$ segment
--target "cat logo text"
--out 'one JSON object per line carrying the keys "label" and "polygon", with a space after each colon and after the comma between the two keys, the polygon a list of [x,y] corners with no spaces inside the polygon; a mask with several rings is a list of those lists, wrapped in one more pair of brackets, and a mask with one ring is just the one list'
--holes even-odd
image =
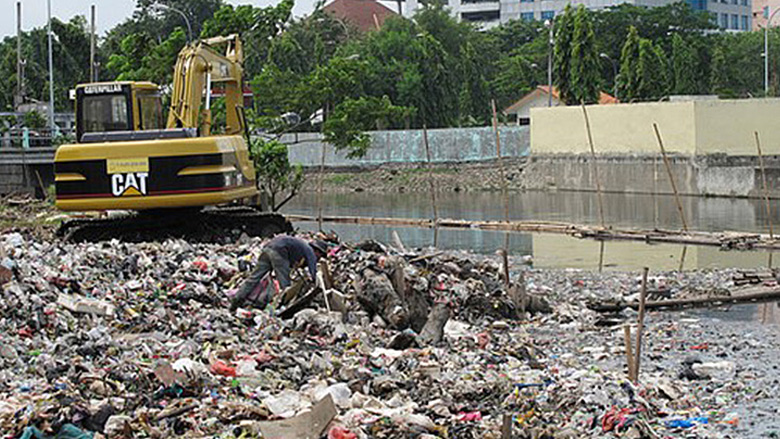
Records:
{"label": "cat logo text", "polygon": [[128,173],[119,173],[111,175],[111,183],[112,193],[114,197],[127,196],[143,196],[147,195],[147,181],[148,173],[144,172],[132,172]]}

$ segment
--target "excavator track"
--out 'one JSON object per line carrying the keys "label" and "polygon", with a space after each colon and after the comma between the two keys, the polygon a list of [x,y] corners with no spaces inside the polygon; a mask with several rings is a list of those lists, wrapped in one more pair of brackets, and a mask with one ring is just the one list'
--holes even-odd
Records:
{"label": "excavator track", "polygon": [[281,233],[287,233],[293,230],[291,223],[279,214],[259,211],[251,207],[242,206],[238,207],[210,208],[201,210],[193,209],[179,209],[133,212],[117,217],[93,219],[75,219],[63,223],[57,231],[57,236],[69,242],[96,242],[114,239],[127,242],[161,241],[166,239],[175,238],[198,242],[212,242],[219,243],[235,241],[243,234],[253,237],[268,237]]}

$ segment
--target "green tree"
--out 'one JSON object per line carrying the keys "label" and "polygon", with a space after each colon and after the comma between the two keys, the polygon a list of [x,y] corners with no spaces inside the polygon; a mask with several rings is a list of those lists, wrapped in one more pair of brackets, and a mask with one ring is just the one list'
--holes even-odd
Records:
{"label": "green tree", "polygon": [[250,152],[258,179],[259,188],[268,201],[270,210],[276,212],[298,194],[303,185],[305,178],[301,165],[290,165],[287,146],[276,140],[270,140],[254,139],[250,147]]}
{"label": "green tree", "polygon": [[110,56],[106,65],[109,77],[118,80],[124,80],[137,79],[142,77],[142,68],[144,56],[150,52],[155,45],[148,34],[144,33],[132,33],[124,38],[121,43],[118,51]]}
{"label": "green tree", "polygon": [[136,0],[137,13],[134,15],[142,21],[146,18],[151,18],[155,23],[155,28],[147,29],[156,40],[162,41],[178,27],[186,27],[183,17],[171,9],[165,9],[166,6],[182,12],[187,18],[192,28],[193,38],[197,38],[201,31],[201,27],[209,19],[213,17],[215,13],[223,4],[223,0]]}
{"label": "green tree", "polygon": [[621,99],[628,102],[639,98],[639,93],[638,89],[639,79],[637,76],[637,66],[639,61],[640,47],[640,39],[637,29],[633,26],[629,28],[628,35],[623,45],[620,60],[620,71],[618,77],[618,86],[620,93]]}
{"label": "green tree", "polygon": [[[71,110],[71,104],[68,98],[68,91],[78,82],[83,82],[88,79],[89,35],[86,29],[86,20],[80,16],[76,16],[66,23],[56,18],[52,19],[53,44],[52,49],[53,54],[55,107],[56,111]],[[28,100],[49,101],[48,36],[45,28],[35,28],[21,35],[22,56],[25,61],[25,93]],[[0,74],[5,80],[0,83],[0,110],[13,111],[13,97],[16,92],[18,79],[16,75],[16,37],[5,37],[0,46]]]}
{"label": "green tree", "polygon": [[412,116],[413,109],[393,105],[387,96],[381,98],[371,97],[362,97],[358,99],[347,99],[336,107],[331,117],[326,120],[323,127],[324,139],[338,150],[347,150],[347,157],[355,158],[364,156],[370,146],[370,136],[364,131],[375,130],[383,130],[391,128],[397,128]]}
{"label": "green tree", "polygon": [[23,121],[23,126],[30,129],[36,130],[40,130],[47,127],[48,123],[47,118],[36,110],[32,110],[24,114]]}
{"label": "green tree", "polygon": [[644,100],[657,100],[667,94],[667,62],[666,57],[661,48],[654,45],[649,39],[641,39],[639,46],[639,59],[637,63],[636,73],[637,81],[637,93],[640,98]]}
{"label": "green tree", "polygon": [[680,34],[675,34],[672,39],[672,56],[673,78],[674,85],[673,92],[676,94],[695,94],[698,88],[696,78],[697,73],[696,66],[696,55],[693,48],[685,42]]}
{"label": "green tree", "polygon": [[318,66],[326,64],[336,53],[340,46],[347,41],[350,35],[358,35],[360,31],[348,22],[343,23],[338,21],[333,15],[320,9],[316,9],[309,16],[290,22],[279,36],[271,41],[269,51],[268,61],[282,70],[288,70],[300,75],[306,75],[315,70]]}
{"label": "green tree", "polygon": [[544,76],[546,72],[531,58],[522,54],[514,54],[514,55],[502,58],[498,61],[497,70],[491,81],[491,89],[500,108],[505,108],[515,102],[520,98],[534,89],[537,85],[545,82]]}
{"label": "green tree", "polygon": [[729,95],[733,94],[733,91],[729,89],[728,66],[723,47],[716,47],[713,52],[711,72],[711,90],[715,93],[721,95]]}
{"label": "green tree", "polygon": [[546,35],[547,29],[543,29],[543,23],[538,21],[518,20],[511,20],[499,26],[494,27],[487,31],[487,35],[495,41],[498,50],[502,53],[510,53],[531,43],[541,36],[543,39]]}
{"label": "green tree", "polygon": [[201,34],[202,38],[225,35],[236,33],[241,34],[245,55],[244,67],[247,76],[251,77],[260,73],[267,60],[271,44],[274,38],[280,34],[291,17],[294,0],[283,0],[276,5],[262,8],[245,5],[238,6],[224,5],[215,12],[212,17],[205,21]]}
{"label": "green tree", "polygon": [[554,83],[558,90],[559,96],[571,96],[570,88],[571,80],[570,76],[571,70],[571,58],[574,30],[574,9],[568,3],[563,13],[556,22],[554,57],[553,69]]}
{"label": "green tree", "polygon": [[566,89],[566,95],[561,90],[561,97],[568,105],[583,103],[590,104],[598,102],[600,91],[599,56],[596,47],[595,38],[589,12],[581,4],[577,9],[574,22],[570,59],[569,85]]}

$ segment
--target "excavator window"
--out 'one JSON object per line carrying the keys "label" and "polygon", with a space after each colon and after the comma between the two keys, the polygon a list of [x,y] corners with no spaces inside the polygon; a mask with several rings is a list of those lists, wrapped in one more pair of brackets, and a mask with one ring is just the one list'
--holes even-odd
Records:
{"label": "excavator window", "polygon": [[124,130],[130,129],[125,95],[104,95],[102,96],[85,96],[83,105],[84,111],[85,132],[100,132]]}
{"label": "excavator window", "polygon": [[140,130],[155,130],[165,128],[162,111],[161,97],[159,93],[151,93],[147,92],[143,93],[138,92],[137,95],[137,99],[140,117]]}
{"label": "excavator window", "polygon": [[129,88],[117,85],[103,86],[89,86],[77,89],[77,137],[79,141],[85,133],[96,133],[118,131],[128,131],[133,129],[132,119],[132,108],[129,101],[130,92]]}

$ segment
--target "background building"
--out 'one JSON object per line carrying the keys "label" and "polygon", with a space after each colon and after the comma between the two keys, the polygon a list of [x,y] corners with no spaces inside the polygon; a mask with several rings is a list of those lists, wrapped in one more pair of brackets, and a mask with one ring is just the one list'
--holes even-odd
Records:
{"label": "background building", "polygon": [[[448,6],[454,15],[461,20],[475,22],[486,28],[490,28],[514,19],[535,20],[542,21],[553,18],[562,12],[567,4],[577,5],[582,4],[588,8],[596,10],[627,3],[640,6],[655,7],[673,3],[677,0],[582,0],[578,1],[564,0],[448,0]],[[686,0],[693,9],[708,11],[713,14],[713,18],[722,29],[733,31],[746,31],[752,29],[753,14],[751,0]],[[411,15],[419,6],[419,2],[415,0],[408,0],[406,6],[406,14]],[[780,0],[757,0],[774,2],[780,5]]]}

